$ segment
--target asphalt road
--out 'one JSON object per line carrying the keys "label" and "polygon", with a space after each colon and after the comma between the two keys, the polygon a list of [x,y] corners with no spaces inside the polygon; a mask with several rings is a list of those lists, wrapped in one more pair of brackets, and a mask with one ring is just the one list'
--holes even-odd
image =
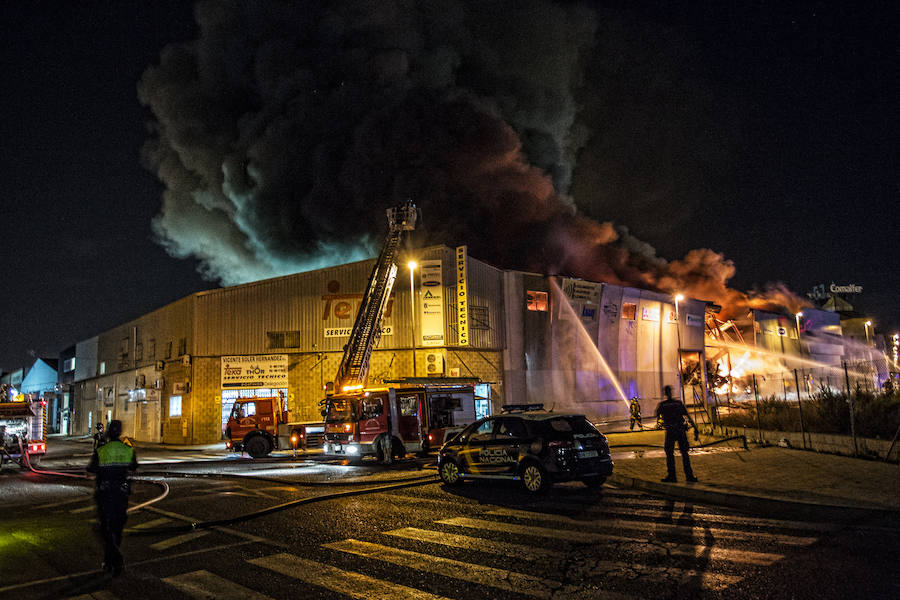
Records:
{"label": "asphalt road", "polygon": [[[168,497],[131,515],[123,547],[128,565],[124,575],[114,580],[98,572],[101,551],[93,531],[90,481],[35,476],[6,469],[0,477],[0,598],[323,598],[453,598],[471,600],[483,598],[895,598],[900,596],[900,576],[896,571],[900,530],[880,523],[833,524],[813,521],[790,521],[664,499],[609,487],[593,492],[577,483],[558,485],[537,499],[512,484],[480,483],[447,489],[432,480],[418,483],[410,480],[435,475],[418,460],[387,470],[374,465],[355,467],[330,461],[298,460],[257,462],[240,460],[160,463],[143,468],[145,476],[156,481],[136,484],[133,504],[159,496],[161,481],[169,485]],[[278,510],[253,518],[250,513],[294,502]],[[376,487],[407,485],[376,491]]]}

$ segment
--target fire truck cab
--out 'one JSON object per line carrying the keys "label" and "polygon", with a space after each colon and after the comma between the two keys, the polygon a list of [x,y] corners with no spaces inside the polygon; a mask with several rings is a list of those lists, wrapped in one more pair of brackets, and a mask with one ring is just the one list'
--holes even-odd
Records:
{"label": "fire truck cab", "polygon": [[226,448],[233,451],[246,451],[252,458],[260,458],[266,456],[276,449],[306,450],[310,434],[321,434],[323,427],[321,422],[291,422],[284,398],[279,396],[275,397],[246,398],[235,401],[226,428]]}
{"label": "fire truck cab", "polygon": [[323,414],[325,418],[325,438],[324,453],[358,459],[368,455],[377,457],[380,462],[390,462],[411,452],[427,452],[430,448],[440,447],[446,439],[476,420],[474,388],[473,384],[426,384],[368,389],[360,392],[333,395],[327,398]]}

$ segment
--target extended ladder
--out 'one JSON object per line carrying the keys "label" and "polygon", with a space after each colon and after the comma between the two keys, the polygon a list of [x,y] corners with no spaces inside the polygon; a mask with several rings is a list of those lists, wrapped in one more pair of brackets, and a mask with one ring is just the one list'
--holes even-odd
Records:
{"label": "extended ladder", "polygon": [[335,392],[340,392],[349,387],[363,386],[367,383],[371,355],[380,338],[382,318],[397,274],[396,261],[403,233],[415,229],[417,212],[415,206],[410,200],[404,204],[386,211],[389,223],[389,231],[381,252],[375,264],[367,285],[351,334],[335,379]]}

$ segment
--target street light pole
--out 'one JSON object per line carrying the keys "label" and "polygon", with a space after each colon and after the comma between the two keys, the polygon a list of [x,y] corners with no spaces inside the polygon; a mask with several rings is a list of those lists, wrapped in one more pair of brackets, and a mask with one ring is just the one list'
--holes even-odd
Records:
{"label": "street light pole", "polygon": [[684,377],[682,361],[681,346],[680,324],[679,307],[679,302],[683,300],[684,296],[681,294],[677,294],[674,298],[675,302],[676,322],[677,345],[678,371],[679,381],[681,389],[682,401],[686,406],[684,384]]}
{"label": "street light pole", "polygon": [[411,346],[412,354],[413,376],[414,378],[416,375],[416,348],[415,309],[414,274],[417,264],[415,261],[409,261],[408,266],[410,273],[410,305],[411,327]]}

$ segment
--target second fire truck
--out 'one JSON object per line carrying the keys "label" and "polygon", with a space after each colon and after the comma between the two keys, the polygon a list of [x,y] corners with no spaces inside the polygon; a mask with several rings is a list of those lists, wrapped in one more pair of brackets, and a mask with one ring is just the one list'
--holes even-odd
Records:
{"label": "second fire truck", "polygon": [[397,274],[397,259],[403,234],[416,228],[417,209],[412,201],[388,210],[389,233],[370,277],[334,382],[335,393],[324,399],[325,434],[324,453],[358,459],[366,455],[373,455],[386,464],[410,452],[422,452],[441,445],[447,435],[476,420],[474,381],[423,378],[413,378],[382,387],[367,388],[371,355],[380,338],[383,315]]}

